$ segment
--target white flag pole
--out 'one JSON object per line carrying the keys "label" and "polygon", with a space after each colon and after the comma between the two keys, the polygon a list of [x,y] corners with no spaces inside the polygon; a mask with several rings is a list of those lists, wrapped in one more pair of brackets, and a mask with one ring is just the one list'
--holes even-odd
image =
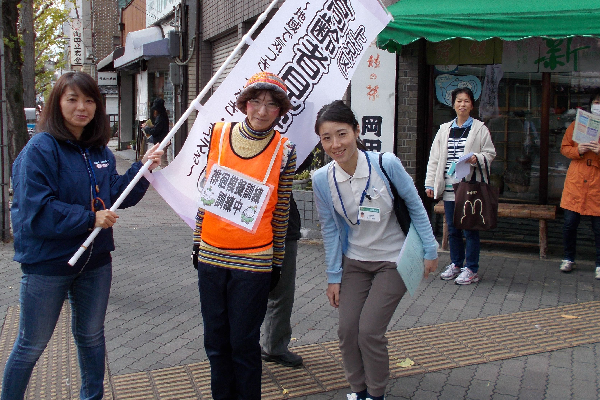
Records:
{"label": "white flag pole", "polygon": [[[253,26],[244,36],[240,42],[196,98],[190,105],[186,111],[180,118],[160,144],[157,150],[163,150],[167,145],[174,135],[187,120],[194,109],[202,107],[200,101],[212,87],[217,80],[236,55],[240,52],[244,44],[251,45],[252,41],[251,36],[266,19],[269,13],[280,0],[273,0],[267,8],[259,17]],[[115,212],[118,208],[152,163],[152,160],[148,160],[132,180],[109,210]],[[96,227],[86,240],[68,262],[69,266],[74,266],[83,253],[91,244],[102,228]]]}

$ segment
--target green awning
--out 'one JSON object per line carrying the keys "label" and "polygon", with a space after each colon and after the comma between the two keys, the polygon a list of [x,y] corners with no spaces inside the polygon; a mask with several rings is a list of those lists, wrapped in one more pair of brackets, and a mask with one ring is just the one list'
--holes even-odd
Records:
{"label": "green awning", "polygon": [[457,38],[465,38],[480,41],[496,37],[505,40],[518,40],[530,37],[543,37],[560,38],[574,36],[593,36],[600,37],[600,0],[571,1],[565,0],[401,0],[387,8],[394,18],[379,35],[377,41],[378,47],[392,52],[399,51],[401,47],[421,38],[434,42]]}

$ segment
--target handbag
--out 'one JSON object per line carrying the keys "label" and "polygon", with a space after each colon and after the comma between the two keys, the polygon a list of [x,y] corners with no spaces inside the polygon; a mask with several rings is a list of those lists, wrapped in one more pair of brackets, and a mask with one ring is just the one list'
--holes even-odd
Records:
{"label": "handbag", "polygon": [[382,159],[383,153],[379,153],[379,164],[381,169],[388,181],[392,192],[393,200],[393,209],[399,224],[406,237],[410,227],[411,220],[409,212],[405,202],[403,198],[399,194],[383,166]]}
{"label": "handbag", "polygon": [[486,183],[479,160],[477,162],[481,177],[481,181],[476,181],[476,173],[473,173],[470,181],[466,181],[464,177],[460,183],[453,184],[455,195],[455,205],[453,222],[456,229],[479,230],[483,231],[493,229],[497,226],[498,204],[499,193],[498,188],[494,187],[489,184],[489,178],[490,174],[486,158],[484,158],[485,168],[488,179]]}

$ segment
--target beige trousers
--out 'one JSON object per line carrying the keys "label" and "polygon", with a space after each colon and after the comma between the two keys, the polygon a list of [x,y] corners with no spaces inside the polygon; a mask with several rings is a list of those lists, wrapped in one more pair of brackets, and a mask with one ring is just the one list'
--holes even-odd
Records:
{"label": "beige trousers", "polygon": [[371,396],[384,396],[389,377],[389,359],[385,334],[389,323],[398,304],[406,291],[404,283],[396,269],[396,264],[392,262],[362,261],[354,260],[343,256],[343,272],[340,292],[339,309],[339,324],[338,335],[347,379],[353,392],[358,392],[367,388]]}

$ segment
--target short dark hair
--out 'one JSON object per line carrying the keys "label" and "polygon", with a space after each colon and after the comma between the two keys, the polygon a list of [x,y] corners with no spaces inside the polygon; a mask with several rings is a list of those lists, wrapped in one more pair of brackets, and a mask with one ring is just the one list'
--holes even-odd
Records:
{"label": "short dark hair", "polygon": [[[326,122],[333,122],[349,124],[355,132],[360,127],[357,119],[351,108],[341,100],[336,100],[323,106],[317,114],[315,125],[315,133],[319,136],[319,130],[322,124]],[[366,150],[365,146],[360,139],[356,138],[357,146],[360,150]]]}
{"label": "short dark hair", "polygon": [[236,101],[236,106],[242,113],[247,114],[247,101],[258,98],[261,92],[269,91],[274,101],[280,107],[279,113],[279,117],[284,115],[293,107],[287,95],[281,92],[274,90],[263,89],[247,88],[240,94]]}
{"label": "short dark hair", "polygon": [[596,100],[600,99],[600,88],[596,88],[591,94],[590,96],[589,105],[589,109],[591,109],[591,106],[594,100]]}
{"label": "short dark hair", "polygon": [[471,89],[467,87],[461,87],[453,90],[451,94],[452,98],[452,102],[451,104],[453,108],[457,95],[463,93],[467,94],[470,99],[474,107],[475,103],[474,95]]}
{"label": "short dark hair", "polygon": [[323,106],[317,114],[315,125],[315,133],[319,136],[319,130],[321,125],[326,122],[333,122],[346,123],[352,126],[355,131],[358,128],[359,124],[351,108],[345,104],[342,100],[336,100]]}
{"label": "short dark hair", "polygon": [[[37,126],[38,132],[46,131],[58,140],[66,141],[70,140],[78,143],[84,147],[102,147],[107,145],[111,136],[111,132],[102,97],[98,86],[95,80],[89,74],[77,71],[75,72],[68,72],[64,74],[58,79],[53,88],[44,107]],[[78,141],[65,125],[60,105],[60,101],[67,88],[78,88],[83,94],[92,98],[96,105],[95,115],[91,121],[85,126],[81,136]]]}

